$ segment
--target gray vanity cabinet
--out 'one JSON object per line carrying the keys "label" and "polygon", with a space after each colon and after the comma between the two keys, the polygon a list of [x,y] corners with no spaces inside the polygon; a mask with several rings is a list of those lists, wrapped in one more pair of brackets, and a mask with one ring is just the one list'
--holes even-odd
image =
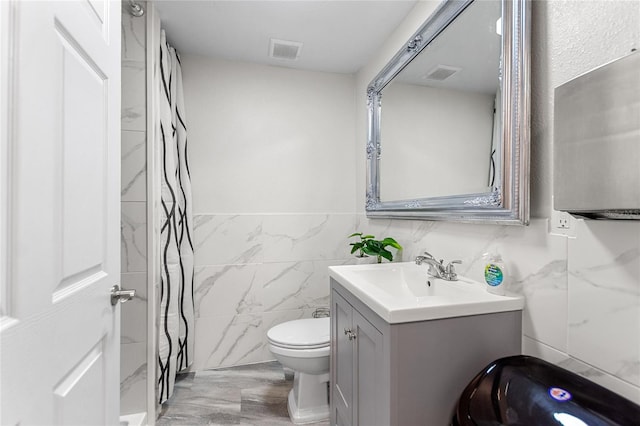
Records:
{"label": "gray vanity cabinet", "polygon": [[404,426],[409,425],[444,426],[450,424],[452,412],[458,397],[467,384],[482,368],[495,359],[521,353],[521,310],[405,323],[389,324],[335,280],[331,278],[331,379],[330,383],[331,425],[342,426]]}

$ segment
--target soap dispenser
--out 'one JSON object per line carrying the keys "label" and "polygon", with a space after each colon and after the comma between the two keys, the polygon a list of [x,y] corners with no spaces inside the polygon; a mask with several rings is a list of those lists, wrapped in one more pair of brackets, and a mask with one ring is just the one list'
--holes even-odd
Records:
{"label": "soap dispenser", "polygon": [[486,288],[488,292],[499,295],[504,295],[505,291],[506,271],[504,263],[500,254],[496,253],[486,253],[483,255],[484,263],[484,280],[486,284]]}

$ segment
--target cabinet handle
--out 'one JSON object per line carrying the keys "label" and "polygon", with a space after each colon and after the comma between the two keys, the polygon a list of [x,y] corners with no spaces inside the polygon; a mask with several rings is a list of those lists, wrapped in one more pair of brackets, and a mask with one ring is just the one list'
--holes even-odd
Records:
{"label": "cabinet handle", "polygon": [[357,339],[356,338],[356,334],[349,328],[345,328],[344,330],[344,334],[347,335],[348,339],[351,340]]}

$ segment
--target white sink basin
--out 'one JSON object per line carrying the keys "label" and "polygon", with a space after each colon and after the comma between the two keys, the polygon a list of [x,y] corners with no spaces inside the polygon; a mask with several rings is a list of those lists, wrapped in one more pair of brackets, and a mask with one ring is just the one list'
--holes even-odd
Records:
{"label": "white sink basin", "polygon": [[386,321],[390,323],[398,323],[456,317],[519,310],[524,307],[524,299],[520,296],[499,296],[487,292],[483,284],[459,276],[457,281],[447,281],[427,276],[427,265],[419,266],[412,262],[401,263],[337,266],[329,267],[329,275]]}

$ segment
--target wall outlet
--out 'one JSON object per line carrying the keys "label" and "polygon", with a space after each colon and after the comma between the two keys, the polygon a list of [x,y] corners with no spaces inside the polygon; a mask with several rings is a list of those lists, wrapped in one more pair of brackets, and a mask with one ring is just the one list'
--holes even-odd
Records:
{"label": "wall outlet", "polygon": [[569,223],[569,219],[565,217],[559,217],[557,223],[557,227],[561,229],[569,229],[570,227]]}
{"label": "wall outlet", "polygon": [[560,235],[570,237],[575,237],[576,219],[568,213],[566,212],[557,211],[553,210],[549,222],[549,230],[550,234],[555,235]]}

